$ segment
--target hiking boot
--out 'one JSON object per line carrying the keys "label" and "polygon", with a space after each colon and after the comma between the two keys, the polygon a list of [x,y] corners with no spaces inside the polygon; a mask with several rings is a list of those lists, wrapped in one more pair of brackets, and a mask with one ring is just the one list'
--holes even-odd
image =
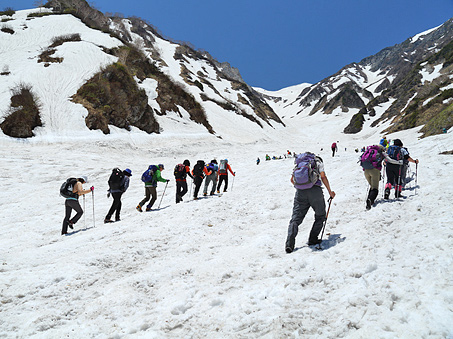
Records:
{"label": "hiking boot", "polygon": [[207,196],[207,193],[203,193],[203,196]]}
{"label": "hiking boot", "polygon": [[217,193],[220,193],[220,190],[217,190]]}
{"label": "hiking boot", "polygon": [[321,239],[317,239],[315,240],[309,240],[308,245],[311,246],[320,244],[322,241]]}
{"label": "hiking boot", "polygon": [[225,188],[223,192],[227,192],[227,190]]}
{"label": "hiking boot", "polygon": [[73,229],[74,223],[72,221],[68,221],[68,227],[71,229]]}
{"label": "hiking boot", "polygon": [[370,210],[372,206],[371,200],[369,199],[367,199],[366,204],[366,210]]}
{"label": "hiking boot", "polygon": [[384,199],[387,200],[389,199],[390,191],[390,189],[388,188],[386,188],[384,194]]}
{"label": "hiking boot", "polygon": [[146,208],[146,212],[148,212],[152,210],[151,207],[152,206],[147,206]]}
{"label": "hiking boot", "polygon": [[292,253],[293,249],[292,247],[288,246],[285,248],[286,253]]}
{"label": "hiking boot", "polygon": [[214,192],[211,192],[210,194],[211,196],[214,195]]}
{"label": "hiking boot", "polygon": [[115,222],[118,222],[122,220],[118,217],[119,218],[115,218]]}
{"label": "hiking boot", "polygon": [[140,205],[137,205],[136,210],[140,212],[144,212],[143,211]]}
{"label": "hiking boot", "polygon": [[111,223],[113,223],[113,220],[105,218],[107,219],[104,220],[104,224]]}
{"label": "hiking boot", "polygon": [[198,200],[198,197],[194,197],[194,200]]}

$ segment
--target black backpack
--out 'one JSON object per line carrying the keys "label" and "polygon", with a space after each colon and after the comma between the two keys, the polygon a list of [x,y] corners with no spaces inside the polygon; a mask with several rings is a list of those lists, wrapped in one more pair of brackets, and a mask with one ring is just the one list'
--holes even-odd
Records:
{"label": "black backpack", "polygon": [[186,167],[184,164],[179,164],[175,166],[174,173],[175,179],[185,179],[187,174]]}
{"label": "black backpack", "polygon": [[112,172],[108,181],[108,183],[110,190],[120,190],[121,188],[121,184],[124,177],[124,173],[118,168],[114,168],[112,171]]}
{"label": "black backpack", "polygon": [[205,164],[203,160],[198,160],[195,166],[194,167],[193,172],[194,176],[204,177],[203,173],[203,169],[205,166]]}
{"label": "black backpack", "polygon": [[61,186],[60,191],[60,195],[65,198],[74,198],[78,199],[78,193],[73,193],[73,191],[74,187],[77,182],[77,179],[75,178],[68,178]]}

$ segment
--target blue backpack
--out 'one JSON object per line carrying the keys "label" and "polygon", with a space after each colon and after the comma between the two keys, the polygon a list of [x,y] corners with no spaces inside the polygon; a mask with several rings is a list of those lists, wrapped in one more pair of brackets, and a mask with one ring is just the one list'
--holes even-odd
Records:
{"label": "blue backpack", "polygon": [[403,155],[400,146],[393,145],[389,147],[387,151],[387,154],[391,159],[399,161],[403,160]]}
{"label": "blue backpack", "polygon": [[312,187],[318,182],[319,178],[319,171],[316,162],[316,157],[313,153],[307,152],[298,155],[295,161],[296,166],[293,171],[294,186],[299,189],[307,189]]}
{"label": "blue backpack", "polygon": [[153,176],[156,171],[158,170],[158,167],[154,165],[150,165],[148,169],[142,175],[141,180],[145,183],[151,182],[153,180]]}
{"label": "blue backpack", "polygon": [[207,167],[210,170],[214,172],[217,172],[218,170],[218,165],[214,163],[209,163]]}

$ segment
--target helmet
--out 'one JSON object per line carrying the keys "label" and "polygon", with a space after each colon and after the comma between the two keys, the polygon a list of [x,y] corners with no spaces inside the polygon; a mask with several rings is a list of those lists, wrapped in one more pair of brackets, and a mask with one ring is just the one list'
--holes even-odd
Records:
{"label": "helmet", "polygon": [[88,180],[87,176],[81,176],[78,178],[83,180],[83,183],[87,183],[88,181]]}
{"label": "helmet", "polygon": [[163,164],[159,164],[158,167],[164,169],[165,169]]}
{"label": "helmet", "polygon": [[124,173],[124,174],[128,176],[132,176],[132,171],[128,168],[127,168],[123,171]]}

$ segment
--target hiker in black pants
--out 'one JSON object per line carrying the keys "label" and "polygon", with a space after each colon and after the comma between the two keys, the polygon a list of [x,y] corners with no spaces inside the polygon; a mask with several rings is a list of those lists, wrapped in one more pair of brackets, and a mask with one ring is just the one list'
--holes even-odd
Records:
{"label": "hiker in black pants", "polygon": [[104,223],[112,223],[111,217],[115,212],[115,221],[120,221],[120,216],[122,204],[121,201],[122,194],[127,190],[129,186],[130,178],[129,178],[132,174],[131,170],[127,168],[123,171],[123,175],[119,184],[117,188],[109,188],[109,194],[111,194],[113,198],[113,201],[110,209],[107,214],[105,218]]}
{"label": "hiker in black pants", "polygon": [[224,192],[227,192],[228,184],[228,170],[234,177],[236,173],[232,171],[231,167],[228,163],[228,159],[222,159],[224,160],[220,160],[219,171],[218,170],[219,179],[217,187],[217,193],[220,193],[220,189],[223,182],[225,183],[224,188]]}
{"label": "hiker in black pants", "polygon": [[194,180],[194,178],[190,172],[190,161],[188,160],[184,160],[183,165],[183,169],[182,167],[180,172],[179,168],[180,164],[176,166],[174,174],[175,175],[176,183],[176,203],[181,203],[179,202],[183,201],[183,196],[187,193],[188,189],[188,187],[186,179],[187,175]]}
{"label": "hiker in black pants", "polygon": [[[83,215],[83,211],[78,200],[79,196],[84,195],[95,190],[93,185],[89,190],[84,190],[82,184],[87,182],[87,176],[83,176],[78,178],[72,190],[73,196],[67,198],[65,202],[65,217],[63,221],[62,230],[61,234],[63,235],[67,234],[68,227],[73,229],[73,227],[82,216]],[[75,216],[71,219],[71,213],[73,209],[77,212]]]}
{"label": "hiker in black pants", "polygon": [[198,160],[192,171],[192,174],[194,178],[195,189],[194,190],[194,200],[198,200],[198,193],[202,184],[204,177],[204,175],[209,176],[212,172],[213,171],[208,171],[203,160]]}

